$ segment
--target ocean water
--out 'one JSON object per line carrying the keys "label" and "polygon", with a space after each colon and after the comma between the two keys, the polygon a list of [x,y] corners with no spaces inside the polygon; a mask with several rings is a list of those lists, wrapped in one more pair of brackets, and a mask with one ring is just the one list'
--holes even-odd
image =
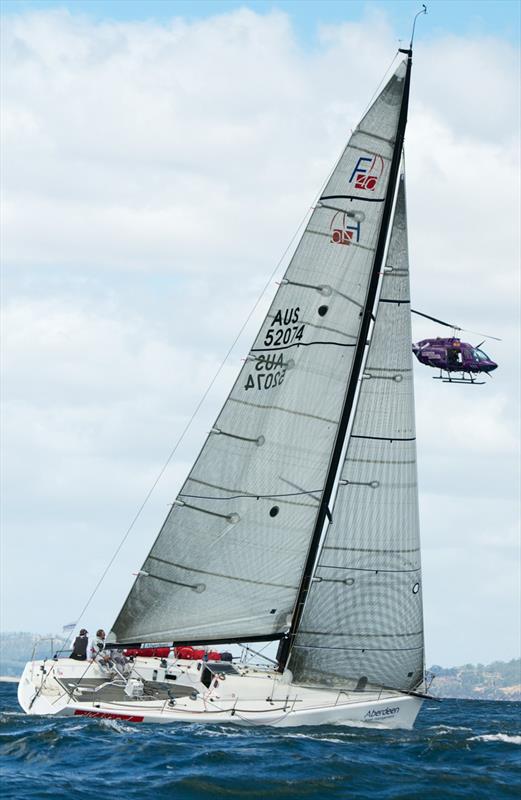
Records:
{"label": "ocean water", "polygon": [[425,702],[413,731],[386,731],[367,728],[327,727],[278,730],[266,728],[244,729],[230,725],[206,726],[179,724],[174,726],[134,725],[119,721],[26,717],[16,703],[16,684],[0,683],[0,740],[1,764],[0,795],[3,799],[35,800],[39,798],[102,798],[122,800],[197,800],[204,798],[288,800],[338,798],[401,800],[446,800],[453,798],[497,800],[521,797],[521,703],[447,700],[441,703]]}

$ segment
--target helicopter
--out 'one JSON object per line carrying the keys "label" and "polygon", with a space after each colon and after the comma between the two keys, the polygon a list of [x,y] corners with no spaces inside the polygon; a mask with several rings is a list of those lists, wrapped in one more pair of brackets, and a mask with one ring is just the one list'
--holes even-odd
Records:
{"label": "helicopter", "polygon": [[[484,351],[480,349],[485,340],[474,346],[456,337],[456,332],[464,329],[415,310],[411,308],[411,313],[424,317],[437,323],[453,329],[453,336],[449,338],[424,339],[412,345],[413,352],[420,363],[441,370],[439,375],[432,378],[448,383],[460,383],[481,385],[486,382],[476,380],[476,376],[483,374],[491,377],[490,373],[499,366]],[[501,342],[497,337],[487,337]]]}

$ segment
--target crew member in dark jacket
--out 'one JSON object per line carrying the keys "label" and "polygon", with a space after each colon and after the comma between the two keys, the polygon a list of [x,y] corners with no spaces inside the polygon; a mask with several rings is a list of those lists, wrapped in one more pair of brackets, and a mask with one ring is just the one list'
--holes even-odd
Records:
{"label": "crew member in dark jacket", "polygon": [[85,629],[81,629],[79,634],[76,638],[74,642],[72,654],[71,653],[70,658],[74,660],[85,661],[87,658],[88,636],[88,631]]}

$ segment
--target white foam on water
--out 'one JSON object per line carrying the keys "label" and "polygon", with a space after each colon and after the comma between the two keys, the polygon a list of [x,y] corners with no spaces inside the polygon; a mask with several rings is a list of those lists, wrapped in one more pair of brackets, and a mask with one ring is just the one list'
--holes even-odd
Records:
{"label": "white foam on water", "polygon": [[192,727],[192,732],[194,736],[225,738],[234,738],[243,737],[244,733],[235,729],[231,729],[224,726],[220,727],[201,727],[196,725]]}
{"label": "white foam on water", "polygon": [[336,743],[344,743],[344,739],[332,738],[324,737],[319,740],[322,741]]}
{"label": "white foam on water", "polygon": [[123,724],[120,720],[105,719],[101,719],[100,722],[102,726],[110,729],[115,731],[119,733],[130,733],[134,734],[137,732],[136,728],[128,725]]}
{"label": "white foam on water", "polygon": [[488,742],[496,741],[513,744],[521,745],[521,735],[512,735],[501,733],[497,734],[487,734],[470,737],[468,741],[490,741]]}
{"label": "white foam on water", "polygon": [[441,733],[447,733],[453,731],[471,731],[472,729],[471,727],[463,726],[453,726],[441,724],[440,725],[432,726],[428,730],[434,731],[438,731]]}
{"label": "white foam on water", "polygon": [[318,742],[325,741],[323,742],[344,743],[346,738],[351,737],[356,737],[356,734],[345,734],[343,738],[338,738],[322,736],[318,733],[314,735],[313,734],[291,733],[283,733],[284,738],[288,738],[303,739]]}

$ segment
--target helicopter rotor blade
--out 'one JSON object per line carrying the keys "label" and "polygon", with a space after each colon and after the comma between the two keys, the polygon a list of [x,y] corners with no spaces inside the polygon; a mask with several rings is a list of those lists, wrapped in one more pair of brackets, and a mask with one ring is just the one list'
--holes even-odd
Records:
{"label": "helicopter rotor blade", "polygon": [[481,344],[483,344],[487,339],[491,339],[497,341],[502,341],[502,339],[497,337],[486,335],[482,333],[473,331],[466,329],[458,329],[478,336],[484,336],[485,338]]}
{"label": "helicopter rotor blade", "polygon": [[453,324],[446,322],[434,317],[418,311],[411,308],[411,313],[421,316],[430,320],[438,323],[447,327],[452,328],[455,330],[464,330],[461,328]]}
{"label": "helicopter rotor blade", "polygon": [[488,339],[492,339],[496,341],[503,341],[499,337],[490,336],[467,329],[464,329],[459,326],[446,322],[434,317],[418,311],[411,308],[411,313],[415,314],[428,319],[437,323],[453,329],[453,330],[458,331],[466,332],[481,336],[485,336],[485,340]]}

